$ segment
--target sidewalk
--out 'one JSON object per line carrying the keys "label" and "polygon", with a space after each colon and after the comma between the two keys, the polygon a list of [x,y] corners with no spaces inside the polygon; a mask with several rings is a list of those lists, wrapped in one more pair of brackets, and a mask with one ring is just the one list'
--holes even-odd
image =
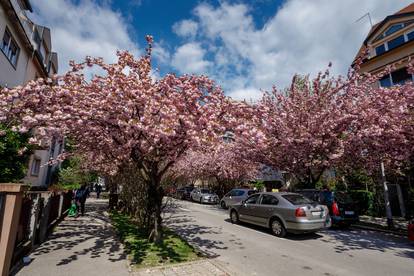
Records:
{"label": "sidewalk", "polygon": [[48,241],[40,245],[30,256],[32,259],[31,263],[25,266],[16,273],[20,276],[89,276],[108,275],[125,276],[129,275],[126,256],[119,241],[115,238],[115,234],[109,224],[108,218],[102,213],[107,209],[108,201],[89,198],[86,204],[86,214],[84,217],[72,218],[68,217],[60,223],[49,237]]}
{"label": "sidewalk", "polygon": [[387,223],[387,219],[386,218],[382,218],[367,216],[360,216],[359,219],[360,220],[356,225],[352,225],[357,227],[371,230],[375,230],[392,233],[402,235],[407,235],[407,233],[408,221],[403,218],[399,217],[394,217],[393,220],[394,225],[394,229],[388,229]]}
{"label": "sidewalk", "polygon": [[198,261],[160,267],[143,268],[143,269],[131,272],[127,259],[127,255],[123,250],[121,243],[117,240],[108,217],[103,214],[106,209],[109,201],[100,199],[88,198],[86,205],[86,216],[75,218],[66,217],[54,230],[47,241],[34,250],[30,256],[31,262],[20,269],[15,275],[22,276],[100,276],[104,275],[113,276],[163,276],[167,275],[176,276],[186,275],[209,276],[226,276],[230,275],[219,263],[212,259],[203,259]]}
{"label": "sidewalk", "polygon": [[181,276],[185,275],[194,276],[230,276],[231,274],[227,272],[221,267],[213,260],[206,259],[202,260],[188,263],[184,263],[176,265],[164,266],[165,267],[144,268],[132,273],[131,276]]}

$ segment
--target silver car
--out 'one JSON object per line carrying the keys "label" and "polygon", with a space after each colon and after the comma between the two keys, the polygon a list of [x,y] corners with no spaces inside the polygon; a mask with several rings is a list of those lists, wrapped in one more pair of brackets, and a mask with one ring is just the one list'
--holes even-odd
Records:
{"label": "silver car", "polygon": [[328,209],[325,205],[320,205],[309,199],[299,194],[293,193],[268,193],[259,193],[252,195],[245,200],[238,204],[230,206],[230,218],[232,223],[237,223],[241,221],[270,228],[273,234],[279,237],[284,237],[287,232],[297,233],[306,232],[314,232],[331,226],[331,222]]}
{"label": "silver car", "polygon": [[208,189],[203,189],[195,188],[190,194],[191,201],[192,200],[201,203],[208,203],[217,204],[219,200],[218,196],[216,194],[212,192]]}
{"label": "silver car", "polygon": [[256,193],[256,191],[251,189],[233,189],[229,192],[221,199],[220,204],[223,209],[227,209],[230,206],[240,202],[244,200],[249,196],[255,193]]}

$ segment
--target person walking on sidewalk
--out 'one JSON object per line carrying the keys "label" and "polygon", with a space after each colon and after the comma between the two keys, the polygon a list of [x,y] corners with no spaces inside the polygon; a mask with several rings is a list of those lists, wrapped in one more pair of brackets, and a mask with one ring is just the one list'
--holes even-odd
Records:
{"label": "person walking on sidewalk", "polygon": [[102,190],[102,186],[99,184],[95,184],[95,189],[97,197],[98,200],[100,197],[101,192]]}
{"label": "person walking on sidewalk", "polygon": [[86,199],[89,195],[89,190],[86,185],[87,184],[83,184],[76,192],[75,195],[75,199],[77,203],[78,209],[78,213],[79,215],[79,209],[82,216],[83,216],[85,212],[85,205]]}

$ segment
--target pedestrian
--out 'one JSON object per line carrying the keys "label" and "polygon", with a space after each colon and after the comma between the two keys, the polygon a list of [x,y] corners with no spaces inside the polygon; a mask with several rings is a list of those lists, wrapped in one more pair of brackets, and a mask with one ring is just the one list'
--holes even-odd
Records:
{"label": "pedestrian", "polygon": [[95,186],[96,196],[97,194],[97,199],[101,198],[100,197],[101,191],[102,191],[102,187],[101,185],[97,183]]}
{"label": "pedestrian", "polygon": [[79,214],[79,209],[82,216],[83,216],[85,212],[85,207],[86,199],[89,195],[89,190],[86,185],[87,184],[83,184],[77,191],[76,189],[75,197],[76,203],[77,201],[78,211],[78,216]]}

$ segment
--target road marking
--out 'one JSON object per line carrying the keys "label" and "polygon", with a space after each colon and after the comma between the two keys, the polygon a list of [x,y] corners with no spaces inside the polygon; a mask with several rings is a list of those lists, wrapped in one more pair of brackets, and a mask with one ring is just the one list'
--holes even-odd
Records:
{"label": "road marking", "polygon": [[181,210],[185,211],[190,212],[191,210],[181,207],[179,207]]}

